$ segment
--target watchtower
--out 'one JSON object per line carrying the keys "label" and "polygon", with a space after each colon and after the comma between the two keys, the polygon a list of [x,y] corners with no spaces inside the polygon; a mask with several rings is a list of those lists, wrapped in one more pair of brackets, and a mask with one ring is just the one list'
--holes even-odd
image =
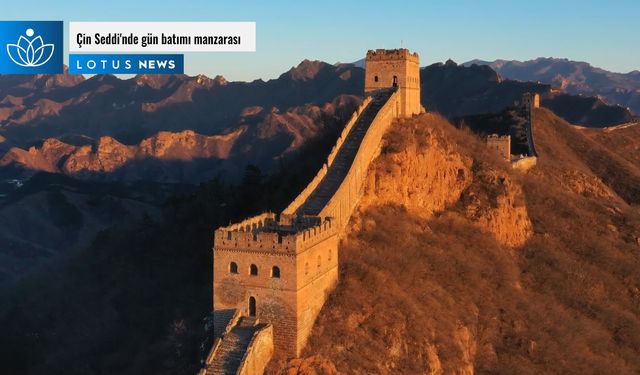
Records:
{"label": "watchtower", "polygon": [[273,325],[275,350],[291,357],[299,356],[309,336],[315,320],[329,293],[338,281],[338,247],[336,226],[328,219],[313,217],[276,221],[275,214],[267,213],[227,227],[217,229],[214,236],[213,299],[214,311],[236,309],[244,316],[255,317],[261,321]]}
{"label": "watchtower", "polygon": [[399,90],[400,98],[398,113],[404,117],[409,117],[415,114],[419,114],[422,109],[420,102],[420,78],[419,57],[417,53],[412,53],[407,49],[377,49],[367,51],[365,66],[365,95],[381,89],[395,87]]}
{"label": "watchtower", "polygon": [[488,136],[486,140],[487,142],[487,146],[491,149],[496,150],[505,160],[510,161],[511,159],[511,139],[510,135],[500,136],[496,134],[493,134]]}
{"label": "watchtower", "polygon": [[531,109],[540,107],[540,95],[537,93],[530,93],[528,92],[523,94],[522,99],[522,104],[523,106]]}
{"label": "watchtower", "polygon": [[535,109],[540,107],[540,95],[537,93],[533,93],[525,92],[522,97],[521,110],[525,119],[525,125],[527,140],[527,144],[529,149],[528,156],[537,156],[533,140],[533,133],[532,128],[534,121],[535,113]]}

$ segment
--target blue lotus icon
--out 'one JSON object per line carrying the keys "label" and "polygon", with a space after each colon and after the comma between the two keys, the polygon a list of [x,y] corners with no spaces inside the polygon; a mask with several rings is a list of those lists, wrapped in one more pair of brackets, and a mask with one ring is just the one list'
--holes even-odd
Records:
{"label": "blue lotus icon", "polygon": [[53,44],[45,44],[41,36],[33,37],[34,33],[33,29],[29,28],[25,33],[27,37],[21,35],[16,44],[7,44],[7,52],[11,60],[16,64],[22,67],[38,67],[47,63],[53,55],[55,47]]}

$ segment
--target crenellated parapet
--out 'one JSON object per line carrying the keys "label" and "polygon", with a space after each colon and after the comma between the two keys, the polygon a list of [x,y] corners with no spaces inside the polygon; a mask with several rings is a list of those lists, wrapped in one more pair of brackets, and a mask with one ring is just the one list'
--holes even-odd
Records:
{"label": "crenellated parapet", "polygon": [[296,233],[296,248],[298,253],[303,251],[328,238],[337,234],[337,225],[330,219],[324,219],[321,223],[303,230],[300,232]]}
{"label": "crenellated parapet", "polygon": [[240,222],[224,227],[219,228],[219,230],[230,231],[244,231],[248,232],[254,230],[260,229],[269,225],[275,223],[276,213],[268,212],[244,220]]}
{"label": "crenellated parapet", "polygon": [[296,218],[292,221],[276,222],[274,213],[266,213],[227,227],[217,229],[214,233],[214,247],[219,250],[251,252],[270,252],[276,254],[294,255],[303,251],[314,244],[336,234],[336,225],[328,218],[323,220],[318,217],[306,217]]}
{"label": "crenellated parapet", "polygon": [[394,60],[404,60],[412,62],[419,63],[419,57],[418,53],[412,53],[407,49],[402,48],[400,49],[383,49],[369,50],[366,56],[367,60],[375,61]]}

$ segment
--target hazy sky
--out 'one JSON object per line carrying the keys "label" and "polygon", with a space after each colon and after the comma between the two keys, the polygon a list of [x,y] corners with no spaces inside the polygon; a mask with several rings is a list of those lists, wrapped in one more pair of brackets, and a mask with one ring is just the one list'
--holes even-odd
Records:
{"label": "hazy sky", "polygon": [[351,62],[362,58],[368,49],[405,47],[418,52],[423,66],[450,58],[460,63],[476,58],[491,60],[500,58],[524,60],[539,57],[562,57],[583,61],[613,71],[626,72],[640,68],[640,0],[580,1],[513,1],[489,0],[477,1],[388,1],[302,1],[272,1],[212,0],[182,1],[90,0],[78,1],[23,0],[3,2],[0,19],[11,20],[122,21],[257,21],[257,53],[194,53],[185,55],[185,71],[191,75],[201,73],[211,76],[220,74],[231,80],[273,79],[305,58],[334,62]]}

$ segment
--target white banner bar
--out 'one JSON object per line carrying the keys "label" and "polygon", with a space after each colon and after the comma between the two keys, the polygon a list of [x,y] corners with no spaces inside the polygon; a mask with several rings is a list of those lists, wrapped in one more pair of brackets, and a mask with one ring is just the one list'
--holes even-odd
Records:
{"label": "white banner bar", "polygon": [[74,53],[81,52],[112,52],[116,53],[141,52],[250,52],[256,51],[256,22],[69,22],[69,51]]}

